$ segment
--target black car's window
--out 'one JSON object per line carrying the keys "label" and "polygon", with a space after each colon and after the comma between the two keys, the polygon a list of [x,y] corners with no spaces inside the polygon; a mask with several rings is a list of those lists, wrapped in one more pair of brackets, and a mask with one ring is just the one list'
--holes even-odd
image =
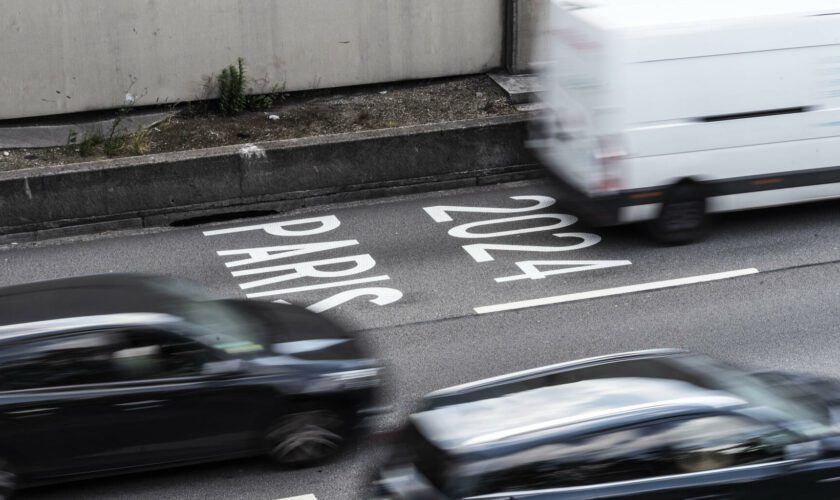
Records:
{"label": "black car's window", "polygon": [[117,375],[113,370],[111,359],[113,352],[124,346],[124,338],[115,332],[95,332],[91,333],[35,341],[4,349],[0,355],[0,390],[16,390],[110,382],[117,380]]}
{"label": "black car's window", "polygon": [[125,337],[126,341],[123,347],[113,352],[111,362],[114,372],[119,380],[129,381],[192,376],[200,374],[204,364],[215,359],[211,351],[205,346],[191,339],[167,332],[149,329],[136,329],[119,332]]}
{"label": "black car's window", "polygon": [[477,463],[468,468],[480,473],[473,494],[483,494],[530,489],[555,488],[589,485],[703,471],[782,460],[785,446],[797,441],[797,437],[779,429],[737,416],[708,416],[694,419],[667,421],[600,434],[573,441],[548,444],[505,456]]}
{"label": "black car's window", "polygon": [[177,305],[177,313],[186,319],[190,323],[199,328],[191,334],[197,341],[208,346],[233,354],[255,354],[267,352],[268,338],[260,325],[222,302],[195,302],[183,301]]}
{"label": "black car's window", "polygon": [[212,352],[205,346],[190,339],[156,330],[136,329],[117,331],[100,331],[29,342],[4,350],[0,354],[0,390],[18,390],[132,381],[198,375],[201,371],[203,364],[214,359]]}

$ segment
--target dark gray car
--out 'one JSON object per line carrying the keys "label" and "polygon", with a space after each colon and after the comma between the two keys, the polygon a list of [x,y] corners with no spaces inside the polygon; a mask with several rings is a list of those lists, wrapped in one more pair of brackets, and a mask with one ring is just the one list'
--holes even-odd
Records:
{"label": "dark gray car", "polygon": [[698,355],[674,350],[657,350],[608,356],[546,367],[438,391],[427,396],[402,433],[391,458],[372,483],[371,499],[552,499],[631,498],[635,499],[732,498],[833,498],[840,495],[840,442],[832,414],[838,391],[837,382],[805,376],[789,376],[780,372],[750,374]]}

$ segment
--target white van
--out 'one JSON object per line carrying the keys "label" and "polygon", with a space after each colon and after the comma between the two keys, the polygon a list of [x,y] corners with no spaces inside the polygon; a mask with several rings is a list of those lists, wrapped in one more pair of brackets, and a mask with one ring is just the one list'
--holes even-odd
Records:
{"label": "white van", "polygon": [[649,220],[656,234],[670,242],[694,240],[702,231],[708,213],[802,202],[840,196],[840,0],[552,0],[550,19],[543,32],[545,111],[532,125],[531,143],[546,166],[578,197],[584,216],[606,225]]}

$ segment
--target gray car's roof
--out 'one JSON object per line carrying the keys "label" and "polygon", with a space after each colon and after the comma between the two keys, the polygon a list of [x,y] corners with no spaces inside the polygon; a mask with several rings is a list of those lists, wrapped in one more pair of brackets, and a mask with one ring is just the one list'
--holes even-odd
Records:
{"label": "gray car's roof", "polygon": [[479,380],[445,388],[429,393],[424,397],[428,399],[441,398],[509,382],[519,379],[535,378],[541,375],[565,371],[589,365],[611,363],[628,360],[650,358],[658,358],[689,354],[686,350],[668,348],[660,348],[625,352],[587,358],[538,367]]}
{"label": "gray car's roof", "polygon": [[412,421],[424,435],[438,446],[447,449],[462,449],[563,428],[571,425],[617,417],[632,420],[633,414],[644,415],[655,409],[682,408],[695,410],[733,408],[745,405],[744,401],[726,392],[704,389],[692,384],[677,380],[634,377],[622,377],[585,380],[566,384],[536,388],[498,397],[440,407],[412,415]]}

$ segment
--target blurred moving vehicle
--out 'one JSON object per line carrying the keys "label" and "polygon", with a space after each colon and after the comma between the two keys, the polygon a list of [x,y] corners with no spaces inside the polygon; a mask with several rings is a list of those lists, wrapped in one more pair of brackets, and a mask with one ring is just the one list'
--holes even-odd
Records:
{"label": "blurred moving vehicle", "polygon": [[751,374],[696,354],[675,350],[652,350],[593,358],[525,371],[442,390],[427,396],[398,439],[391,456],[371,485],[370,499],[536,499],[833,498],[840,498],[840,429],[835,425],[834,408],[840,404],[840,383],[831,379],[775,372]]}
{"label": "blurred moving vehicle", "polygon": [[381,379],[381,365],[369,357],[354,339],[331,322],[302,308],[271,303],[241,300],[211,300],[180,282],[153,276],[106,275],[41,282],[0,289],[0,499],[19,486],[265,453],[281,466],[307,466],[331,457],[349,439],[373,406]]}
{"label": "blurred moving vehicle", "polygon": [[532,125],[530,142],[545,165],[558,177],[590,221],[603,225],[647,221],[655,237],[678,244],[698,238],[706,227],[706,214],[840,197],[840,4],[835,0],[678,0],[666,2],[655,0],[552,0],[550,22],[541,38],[546,111]]}

